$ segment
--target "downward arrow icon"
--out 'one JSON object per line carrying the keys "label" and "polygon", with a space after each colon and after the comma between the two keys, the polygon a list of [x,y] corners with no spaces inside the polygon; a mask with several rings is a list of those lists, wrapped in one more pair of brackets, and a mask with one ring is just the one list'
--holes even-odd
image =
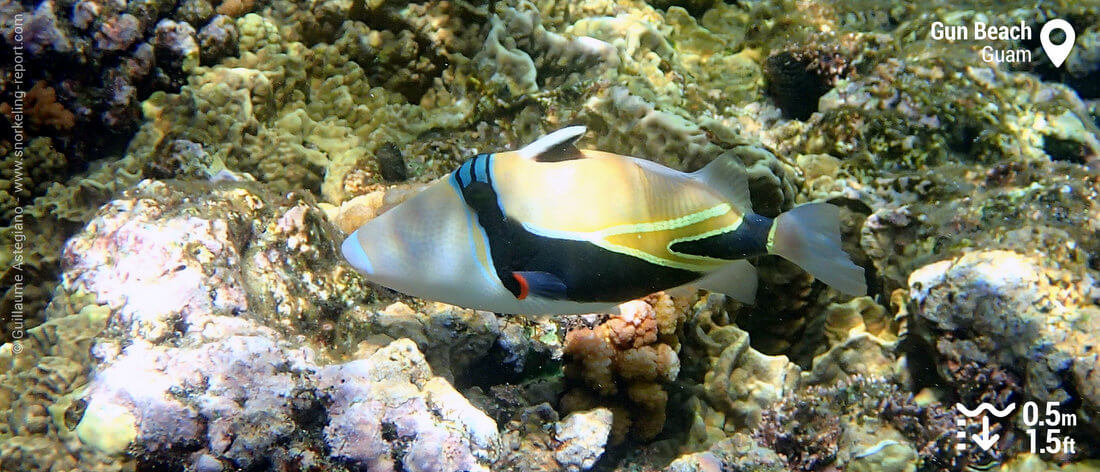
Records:
{"label": "downward arrow icon", "polygon": [[982,430],[980,434],[975,434],[971,436],[975,444],[979,446],[982,450],[987,451],[996,443],[999,438],[999,434],[989,435],[989,420],[987,416],[982,416]]}

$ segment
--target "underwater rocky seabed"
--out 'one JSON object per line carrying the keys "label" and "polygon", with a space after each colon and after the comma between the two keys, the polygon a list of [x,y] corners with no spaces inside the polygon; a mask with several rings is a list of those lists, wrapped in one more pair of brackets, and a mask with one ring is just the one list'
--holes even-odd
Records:
{"label": "underwater rocky seabed", "polygon": [[[977,2],[688,1],[390,2],[375,0],[118,0],[0,1],[0,19],[9,26],[20,13],[25,29],[25,157],[14,158],[13,76],[5,65],[0,108],[7,120],[0,213],[5,245],[4,313],[25,312],[25,338],[0,337],[0,470],[673,470],[968,470],[1000,465],[1007,470],[1094,470],[1100,466],[1100,343],[1100,137],[1100,7],[1094,1],[1007,5]],[[761,257],[759,304],[747,307],[714,294],[654,295],[626,306],[622,317],[505,317],[409,298],[366,282],[342,261],[336,246],[344,234],[478,152],[515,148],[562,125],[586,124],[585,147],[644,157],[687,171],[727,154],[743,162],[757,212],[771,216],[805,201],[824,199],[843,207],[846,248],[869,273],[871,294],[853,299],[837,294],[785,261]],[[1000,439],[993,455],[957,450],[954,402],[1052,402],[1076,417],[1077,454],[1030,454],[1019,414],[993,422]],[[994,47],[1033,50],[1031,64],[982,64],[977,44],[929,41],[931,22],[1039,25],[1057,16],[1077,28],[1076,45],[1062,69],[1054,69],[1033,41],[992,41]],[[3,62],[13,63],[14,30],[5,27]],[[16,235],[29,238],[17,254]]]}

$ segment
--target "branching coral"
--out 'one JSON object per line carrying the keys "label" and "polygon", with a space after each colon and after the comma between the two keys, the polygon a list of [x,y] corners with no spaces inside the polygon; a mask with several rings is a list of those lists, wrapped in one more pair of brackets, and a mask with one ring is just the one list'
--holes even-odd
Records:
{"label": "branching coral", "polygon": [[567,357],[566,376],[583,385],[570,391],[562,401],[564,411],[583,410],[610,400],[615,416],[615,425],[612,431],[612,443],[622,442],[629,428],[635,438],[644,440],[653,438],[663,429],[668,395],[662,385],[674,380],[679,372],[680,364],[674,347],[662,340],[674,335],[676,330],[677,311],[671,298],[662,292],[643,301],[632,301],[620,306],[621,315],[614,316],[594,328],[581,328],[570,331],[566,337],[564,351]]}

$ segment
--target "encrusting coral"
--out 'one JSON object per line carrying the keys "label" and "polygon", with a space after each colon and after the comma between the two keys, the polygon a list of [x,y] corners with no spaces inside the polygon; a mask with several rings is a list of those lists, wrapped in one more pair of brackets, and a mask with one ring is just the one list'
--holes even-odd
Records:
{"label": "encrusting coral", "polygon": [[766,356],[749,346],[749,334],[730,322],[729,314],[723,307],[726,297],[716,294],[712,294],[695,302],[685,331],[691,341],[686,344],[685,356],[702,365],[697,368],[703,372],[701,394],[693,406],[695,418],[691,434],[697,441],[706,444],[724,435],[724,431],[750,430],[760,423],[763,411],[797,385],[800,369],[784,356]]}
{"label": "encrusting coral", "polygon": [[827,307],[823,316],[822,330],[824,337],[823,352],[814,357],[811,368],[803,379],[804,383],[829,385],[854,375],[859,375],[872,378],[887,378],[903,385],[908,385],[908,373],[903,362],[904,356],[896,352],[899,335],[904,332],[905,319],[895,321],[885,308],[868,297],[857,297],[846,303],[834,303]]}

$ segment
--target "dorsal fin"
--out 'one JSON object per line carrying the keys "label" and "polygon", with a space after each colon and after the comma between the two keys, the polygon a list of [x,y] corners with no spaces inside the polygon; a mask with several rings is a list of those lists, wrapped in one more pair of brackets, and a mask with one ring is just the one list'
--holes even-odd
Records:
{"label": "dorsal fin", "polygon": [[753,213],[745,167],[731,156],[721,155],[703,168],[691,174],[692,177],[704,183],[727,198],[736,208],[744,214]]}
{"label": "dorsal fin", "polygon": [[581,158],[582,154],[574,145],[575,141],[585,134],[586,126],[570,126],[550,133],[540,138],[517,151],[520,156],[526,159],[530,159],[540,162],[556,162]]}

